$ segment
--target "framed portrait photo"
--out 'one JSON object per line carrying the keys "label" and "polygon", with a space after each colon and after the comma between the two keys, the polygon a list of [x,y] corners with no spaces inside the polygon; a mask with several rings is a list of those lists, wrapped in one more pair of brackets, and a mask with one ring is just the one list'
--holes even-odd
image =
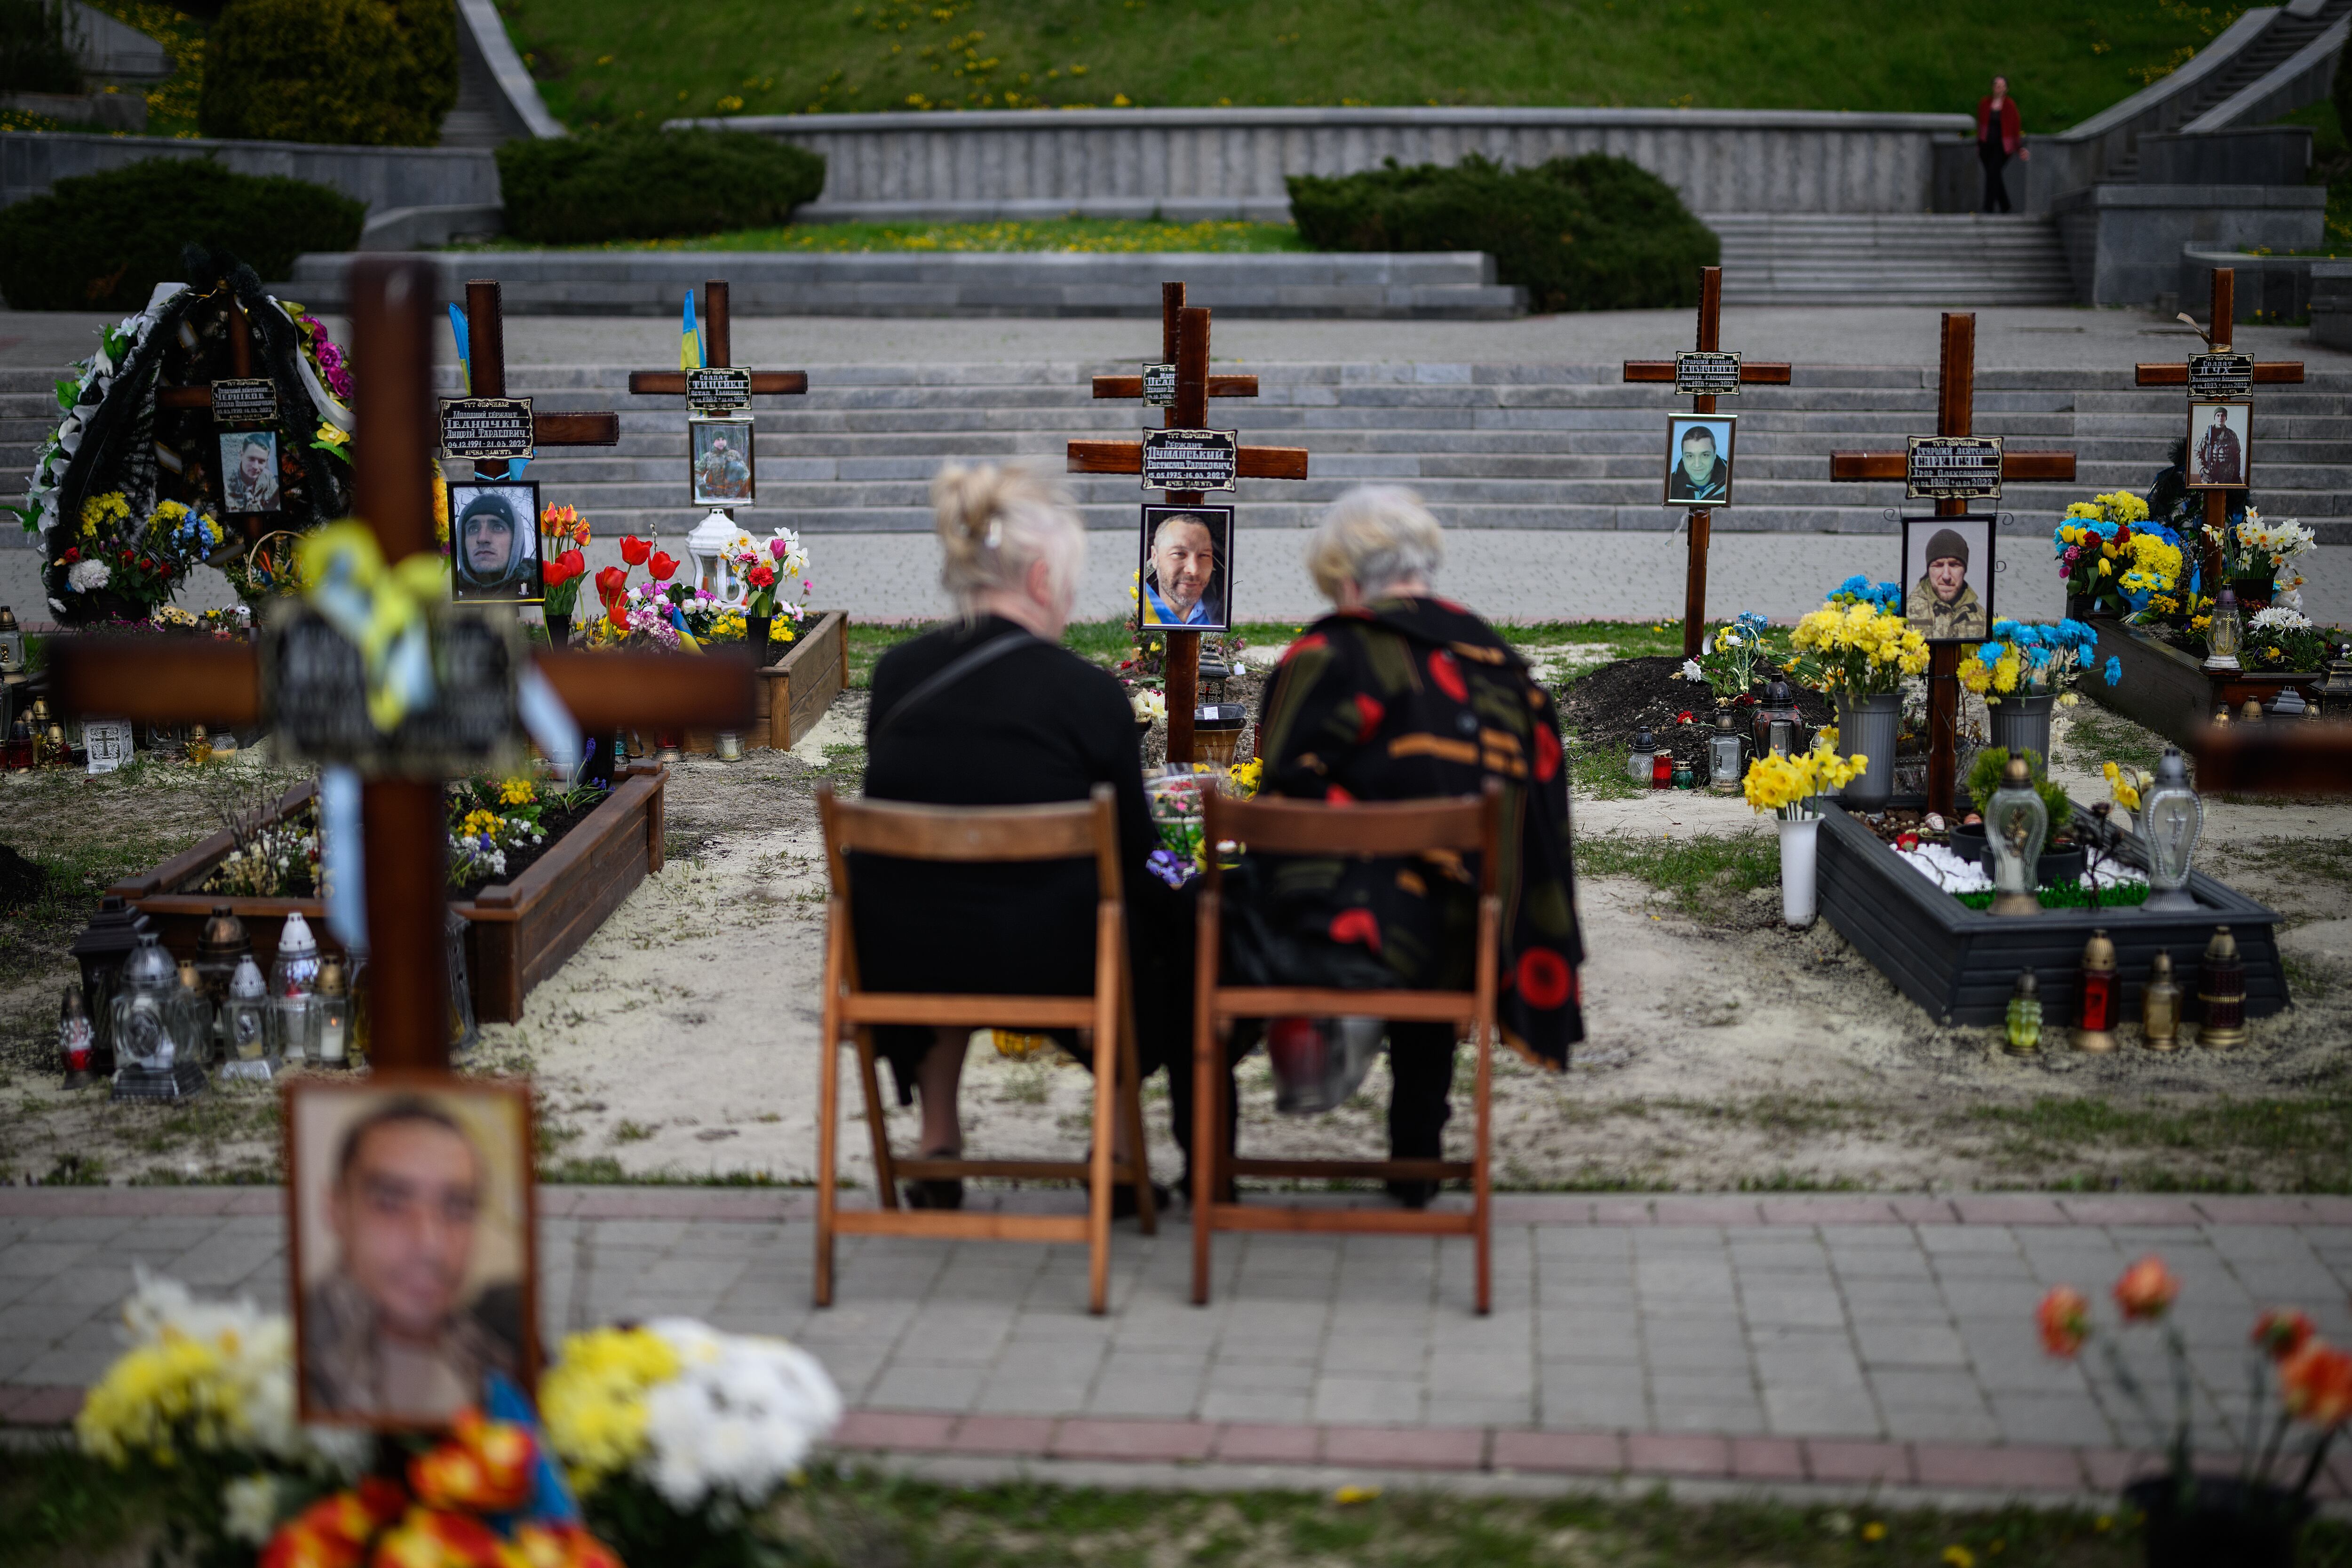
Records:
{"label": "framed portrait photo", "polygon": [[2189,403],[2187,487],[2191,489],[2234,489],[2249,487],[2251,466],[2251,401],[2236,399],[2210,399]]}
{"label": "framed portrait photo", "polygon": [[1222,631],[1230,627],[1234,508],[1227,506],[1183,506],[1148,504],[1141,507],[1139,615],[1142,626],[1163,626]]}
{"label": "framed portrait photo", "polygon": [[273,514],[281,510],[278,433],[273,429],[219,431],[217,440],[222,484],[222,504],[225,513],[242,515]]}
{"label": "framed portrait photo", "polygon": [[1903,520],[1903,577],[1905,614],[1909,627],[1931,643],[1981,643],[1989,637],[1995,615],[1994,586],[1997,572],[1993,516],[1916,516]]}
{"label": "framed portrait photo", "polygon": [[538,484],[534,481],[502,480],[472,482],[454,481],[449,484],[453,599],[461,602],[528,604],[544,601],[544,567],[540,551]]}
{"label": "framed portrait photo", "polygon": [[1680,415],[1669,416],[1664,500],[1669,506],[1720,508],[1732,504],[1737,416]]}
{"label": "framed portrait photo", "polygon": [[284,1089],[289,1217],[300,1419],[392,1430],[442,1426],[462,1407],[483,1405],[494,1377],[530,1394],[538,1363],[530,1111],[527,1085],[442,1075],[380,1073],[360,1080],[295,1079]]}
{"label": "framed portrait photo", "polygon": [[755,500],[755,486],[752,418],[741,417],[689,417],[688,422],[690,498],[693,504],[726,507],[749,504]]}

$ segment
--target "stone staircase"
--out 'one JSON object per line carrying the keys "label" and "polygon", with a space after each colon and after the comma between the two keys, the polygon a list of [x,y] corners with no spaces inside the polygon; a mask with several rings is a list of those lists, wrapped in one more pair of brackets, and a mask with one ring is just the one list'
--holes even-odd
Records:
{"label": "stone staircase", "polygon": [[1703,219],[1721,238],[1726,304],[1753,305],[1933,304],[1945,306],[2074,304],[2078,293],[2055,223],[2048,215],[1921,214],[1712,214]]}
{"label": "stone staircase", "polygon": [[[1660,504],[1664,413],[1682,405],[1663,389],[1623,385],[1615,364],[1219,364],[1260,374],[1262,396],[1212,405],[1213,420],[1257,443],[1307,447],[1315,478],[1300,484],[1244,481],[1240,500],[1252,527],[1308,527],[1321,505],[1354,483],[1388,480],[1415,487],[1452,528],[1664,531],[1681,514]],[[941,461],[1030,458],[1057,468],[1069,437],[1130,435],[1145,421],[1139,406],[1092,401],[1086,377],[1109,364],[1014,363],[812,366],[808,396],[759,400],[758,503],[740,515],[747,526],[833,533],[928,531],[927,483]],[[1899,486],[1832,484],[1826,457],[1833,448],[1898,448],[1904,436],[1933,429],[1936,397],[1932,368],[1799,366],[1790,388],[1755,388],[1727,403],[1741,416],[1735,507],[1717,513],[1718,531],[1869,534],[1892,531],[1885,510],[1903,505]],[[2185,426],[2180,394],[2134,389],[2128,368],[2108,372],[1984,370],[1977,379],[1977,428],[2023,447],[2073,448],[2081,459],[2076,485],[2013,487],[2004,503],[2021,531],[2046,530],[2066,502],[2117,487],[2144,492]],[[686,502],[684,417],[677,399],[629,396],[620,367],[511,368],[509,388],[551,409],[618,408],[624,435],[617,449],[552,451],[530,467],[548,500],[579,506],[599,534],[682,535],[698,515]],[[2257,502],[2267,512],[2315,523],[2325,543],[2352,543],[2352,375],[2318,375],[2304,386],[2263,391],[2256,437]],[[0,371],[0,494],[20,492],[31,450],[55,410],[43,373]],[[1131,478],[1072,479],[1092,527],[1129,527],[1143,494]]]}
{"label": "stone staircase", "polygon": [[[2284,7],[2261,34],[2221,68],[2202,79],[2168,113],[2172,124],[2190,125],[2209,110],[2231,100],[2294,56],[2352,11],[2352,0],[2324,0],[2318,5]],[[2140,157],[2136,144],[2108,161],[2105,178],[2127,183],[2137,176]]]}

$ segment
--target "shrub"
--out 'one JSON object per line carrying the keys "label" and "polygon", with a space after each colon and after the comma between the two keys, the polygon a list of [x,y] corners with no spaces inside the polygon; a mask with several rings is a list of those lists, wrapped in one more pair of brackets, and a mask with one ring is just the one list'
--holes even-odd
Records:
{"label": "shrub", "polygon": [[206,37],[198,121],[203,136],[362,145],[428,146],[436,143],[441,121],[456,102],[458,82],[453,0],[231,0]]}
{"label": "shrub", "polygon": [[43,0],[0,0],[0,91],[26,91],[71,94],[82,89],[79,69],[63,34],[64,8]]}
{"label": "shrub", "polygon": [[182,247],[192,242],[232,253],[249,263],[263,279],[284,279],[299,252],[349,250],[358,242],[364,205],[327,187],[280,176],[257,177],[236,174],[209,161],[153,158],[109,172],[58,180],[51,194],[11,205],[0,228],[0,295],[12,309],[133,310],[144,305],[157,282],[183,278]]}
{"label": "shrub", "polygon": [[1303,238],[1319,249],[1348,251],[1479,250],[1495,256],[1501,282],[1524,286],[1538,311],[1633,309],[1695,305],[1698,296],[1697,269],[1720,257],[1717,237],[1685,209],[1670,185],[1625,159],[1595,153],[1513,170],[1475,154],[1454,165],[1397,165],[1342,177],[1293,176],[1287,179],[1294,219]]}
{"label": "shrub", "polygon": [[517,237],[545,244],[576,244],[614,239],[698,235],[785,223],[794,206],[814,198],[824,186],[825,168],[822,156],[786,142],[747,132],[704,130],[649,131],[627,129],[590,132],[566,138],[507,142],[496,151],[509,231]]}

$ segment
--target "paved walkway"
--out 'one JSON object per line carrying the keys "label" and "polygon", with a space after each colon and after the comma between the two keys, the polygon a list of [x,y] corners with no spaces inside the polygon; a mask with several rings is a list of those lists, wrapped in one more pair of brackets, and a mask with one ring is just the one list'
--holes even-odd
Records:
{"label": "paved walkway", "polygon": [[[2130,1258],[2158,1250],[2185,1280],[2178,1318],[2192,1349],[2202,1419],[2242,1410],[2246,1330],[2265,1305],[2302,1305],[2339,1342],[2352,1332],[2352,1200],[1969,1197],[1600,1198],[1528,1196],[1499,1199],[1494,1314],[1470,1312],[1467,1243],[1398,1237],[1221,1237],[1213,1305],[1189,1304],[1189,1236],[1180,1215],[1153,1240],[1121,1227],[1109,1316],[1087,1315],[1081,1249],[845,1239],[836,1307],[811,1309],[808,1194],[560,1187],[542,1194],[542,1317],[550,1335],[624,1316],[690,1313],[727,1329],[786,1334],[823,1357],[854,1410],[840,1442],[861,1450],[1101,1468],[1274,1467],[1303,1478],[1332,1467],[1902,1489],[1930,1493],[2093,1495],[2113,1491],[2144,1433],[2113,1387],[2040,1352],[2031,1310],[2050,1283],[2072,1281],[2097,1299]],[[115,1352],[112,1311],[139,1261],[209,1291],[284,1301],[282,1196],[276,1189],[0,1189],[0,1424],[60,1423]]]}

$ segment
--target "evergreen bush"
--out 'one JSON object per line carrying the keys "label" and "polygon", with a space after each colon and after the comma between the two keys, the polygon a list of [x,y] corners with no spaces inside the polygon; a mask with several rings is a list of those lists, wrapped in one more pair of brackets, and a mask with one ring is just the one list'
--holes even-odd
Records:
{"label": "evergreen bush", "polygon": [[0,90],[70,94],[81,91],[79,70],[63,33],[64,8],[43,0],[0,0]]}
{"label": "evergreen bush", "polygon": [[1626,159],[1596,153],[1518,170],[1473,153],[1455,165],[1396,165],[1337,178],[1289,176],[1292,216],[1303,239],[1317,248],[1336,251],[1482,251],[1495,256],[1501,282],[1524,286],[1538,311],[1640,309],[1695,305],[1698,295],[1698,268],[1719,259],[1718,238],[1686,209],[1670,185]]}
{"label": "evergreen bush", "polygon": [[509,235],[542,244],[583,244],[606,240],[701,235],[785,224],[794,207],[814,198],[824,185],[825,165],[822,155],[754,133],[696,129],[656,131],[625,129],[590,132],[558,139],[512,141],[496,151]]}
{"label": "evergreen bush", "polygon": [[456,17],[452,0],[230,0],[206,37],[198,119],[200,133],[208,137],[280,140],[345,145],[430,146],[438,141],[440,124],[457,99]]}
{"label": "evergreen bush", "polygon": [[158,157],[104,173],[59,179],[50,194],[13,205],[0,228],[0,294],[10,309],[129,311],[144,306],[157,282],[184,278],[182,249],[191,242],[237,256],[266,279],[284,279],[301,252],[349,250],[358,242],[365,210],[362,204],[328,187],[280,176],[257,177],[236,174],[209,161]]}

